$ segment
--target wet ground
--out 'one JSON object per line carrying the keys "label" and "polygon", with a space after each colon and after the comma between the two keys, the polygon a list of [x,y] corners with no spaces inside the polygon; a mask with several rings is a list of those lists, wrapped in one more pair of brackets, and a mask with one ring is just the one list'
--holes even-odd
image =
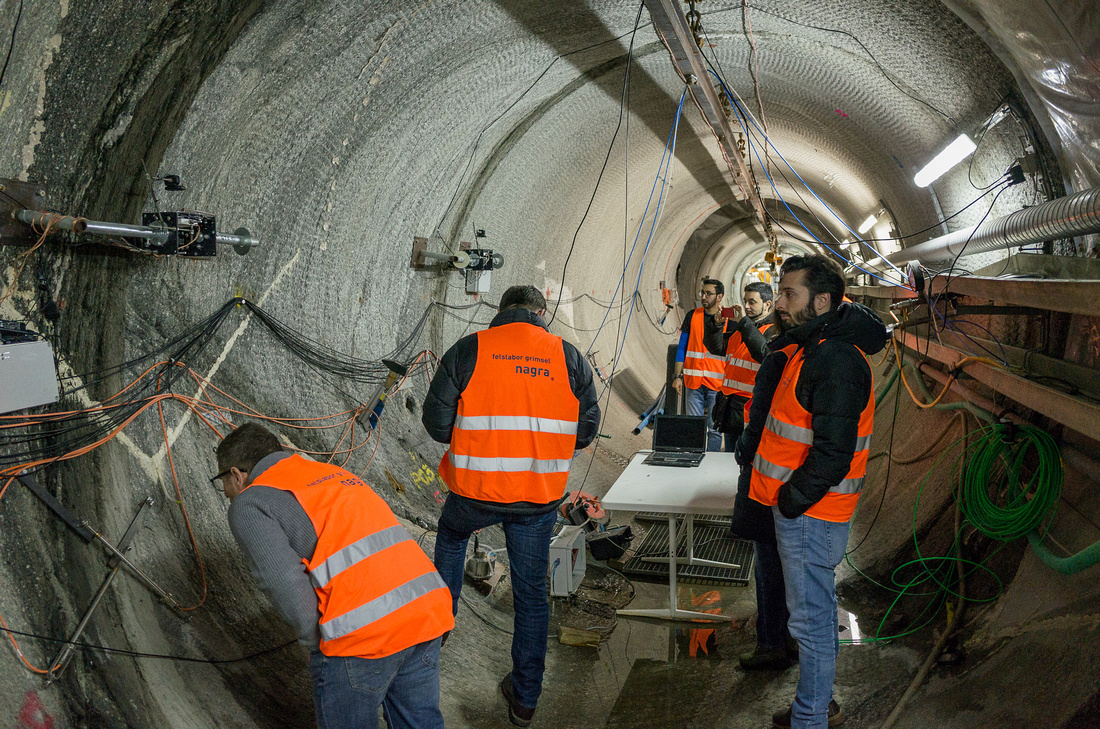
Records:
{"label": "wet ground", "polygon": [[[745,672],[736,658],[755,646],[755,594],[753,584],[726,586],[679,584],[677,603],[682,610],[715,611],[732,619],[719,623],[688,623],[617,616],[615,608],[667,608],[669,585],[628,581],[604,568],[590,565],[576,597],[553,599],[544,690],[535,716],[534,727],[632,729],[757,729],[771,727],[771,714],[790,706],[798,678],[797,665],[783,671]],[[1093,573],[1050,581],[1049,570],[1026,552],[1002,566],[1004,593],[999,599],[968,603],[961,644],[951,649],[959,662],[937,665],[897,722],[896,729],[1100,729],[1100,589]],[[926,657],[947,619],[942,608],[929,613],[927,596],[894,601],[896,593],[857,577],[852,567],[866,567],[858,554],[857,565],[839,567],[841,643],[834,694],[848,716],[845,728],[880,728]],[[487,598],[467,585],[454,631],[441,655],[441,696],[448,728],[501,729],[511,726],[497,685],[510,668],[511,594],[507,576]],[[592,631],[599,641],[596,647],[565,645],[558,639],[561,626]],[[972,598],[993,597],[999,592],[975,577],[967,588]],[[502,546],[504,539],[493,527],[482,536],[483,545]],[[877,632],[884,636],[912,633],[885,643],[873,640]],[[646,526],[633,521],[637,549]],[[1086,594],[1090,597],[1064,600],[1066,595]]]}
{"label": "wet ground", "polygon": [[[668,585],[635,583],[636,596],[620,577],[590,565],[583,587],[575,599],[553,599],[545,688],[536,713],[536,727],[606,727],[610,729],[697,728],[754,729],[771,726],[771,714],[790,705],[799,673],[796,666],[785,671],[744,672],[736,658],[755,646],[755,599],[753,583],[743,586],[679,585],[678,603],[681,608],[718,612],[733,619],[720,623],[689,623],[616,617],[613,609],[629,603],[632,608],[661,607],[668,605]],[[444,712],[448,727],[508,728],[505,705],[498,690],[499,679],[509,670],[510,610],[507,584],[487,599],[467,588],[460,611],[459,627],[447,643],[441,660]],[[880,723],[904,689],[922,657],[906,647],[844,644],[839,658],[836,696],[850,716],[847,726],[862,727]],[[565,646],[557,639],[560,625],[592,630],[603,635],[598,647]],[[843,636],[852,636],[850,614],[842,611]]]}

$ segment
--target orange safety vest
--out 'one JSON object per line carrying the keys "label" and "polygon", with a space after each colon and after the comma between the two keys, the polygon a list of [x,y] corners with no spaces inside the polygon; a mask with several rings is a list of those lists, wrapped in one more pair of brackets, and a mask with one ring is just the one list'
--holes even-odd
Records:
{"label": "orange safety vest", "polygon": [[[706,315],[702,307],[694,311],[690,326],[689,340],[682,371],[686,388],[695,390],[704,387],[713,390],[719,390],[722,384],[725,362],[725,358],[719,355],[711,354],[706,348],[703,341],[705,328],[704,319]],[[728,319],[723,328],[723,334],[728,326]]]}
{"label": "orange safety vest", "polygon": [[516,321],[477,332],[477,359],[471,380],[460,397],[450,446],[440,462],[439,473],[449,489],[460,496],[497,503],[528,502],[545,505],[560,499],[564,492],[576,444],[580,404],[572,389],[561,338],[536,325]]}
{"label": "orange safety vest", "polygon": [[303,560],[318,598],[321,653],[330,656],[354,656],[371,659],[385,657],[439,636],[454,627],[451,593],[428,557],[396,519],[386,502],[353,473],[331,464],[320,463],[295,455],[279,461],[263,472],[248,486],[263,485],[292,493],[313,524],[318,537],[313,559]]}
{"label": "orange safety vest", "polygon": [[[719,390],[724,394],[729,395],[734,394],[745,397],[751,397],[759,364],[752,359],[747,344],[744,342],[740,330],[730,337],[727,347],[727,356],[725,362],[724,380]],[[773,325],[767,324],[759,330],[763,333],[768,331]]]}
{"label": "orange safety vest", "polygon": [[[812,416],[797,400],[796,388],[804,360],[804,350],[800,349],[796,353],[787,352],[790,357],[775,391],[771,407],[753,464],[749,497],[765,505],[777,504],[779,489],[806,459],[813,441]],[[847,522],[854,512],[864,480],[873,431],[874,395],[873,387],[859,420],[856,445],[847,474],[841,482],[828,491],[822,499],[807,510],[804,514],[824,521]],[[791,345],[784,350],[794,349],[797,345]]]}

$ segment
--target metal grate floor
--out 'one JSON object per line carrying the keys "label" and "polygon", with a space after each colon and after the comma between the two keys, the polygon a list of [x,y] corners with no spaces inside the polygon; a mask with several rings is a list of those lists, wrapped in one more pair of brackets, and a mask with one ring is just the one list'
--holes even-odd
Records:
{"label": "metal grate floor", "polygon": [[[703,526],[728,526],[731,520],[731,516],[709,515],[696,514],[694,517],[694,523],[696,527]],[[650,512],[637,512],[634,518],[638,521],[657,522],[664,523],[667,527],[668,513]],[[678,515],[678,523],[683,523],[683,518]]]}
{"label": "metal grate floor", "polygon": [[[694,522],[694,555],[699,558],[732,563],[741,565],[737,569],[702,566],[681,565],[678,569],[677,581],[687,584],[722,585],[746,584],[751,577],[754,559],[753,545],[751,541],[733,538],[728,534],[728,519],[724,519],[720,526],[702,522],[698,516]],[[667,515],[660,514],[661,520],[650,523],[646,536],[634,555],[624,564],[623,573],[649,581],[668,582],[668,562],[645,562],[641,557],[660,557],[668,555],[668,530]],[[686,555],[686,530],[680,520],[677,529],[678,555]],[[713,519],[717,517],[702,517],[702,519]]]}

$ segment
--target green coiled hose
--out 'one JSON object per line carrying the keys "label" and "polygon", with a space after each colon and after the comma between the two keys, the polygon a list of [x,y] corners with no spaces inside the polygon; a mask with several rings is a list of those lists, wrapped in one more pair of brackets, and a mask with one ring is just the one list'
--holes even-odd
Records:
{"label": "green coiled hose", "polygon": [[[1062,489],[1063,475],[1062,463],[1057,445],[1046,431],[1029,425],[1010,425],[996,423],[977,432],[969,448],[970,455],[956,493],[956,500],[966,520],[986,536],[1001,541],[1010,541],[1040,530],[1044,521],[1056,506]],[[1025,468],[1033,453],[1034,468]]]}

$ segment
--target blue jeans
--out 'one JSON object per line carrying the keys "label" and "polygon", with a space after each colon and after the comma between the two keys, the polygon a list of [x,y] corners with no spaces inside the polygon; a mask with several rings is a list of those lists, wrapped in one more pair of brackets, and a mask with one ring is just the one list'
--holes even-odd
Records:
{"label": "blue jeans", "polygon": [[309,670],[313,681],[316,718],[319,729],[377,729],[379,705],[389,729],[443,729],[444,723],[439,704],[439,661],[440,639],[436,638],[410,647],[390,656],[374,659],[326,656],[319,650],[310,651]]}
{"label": "blue jeans", "polygon": [[513,665],[511,674],[515,701],[523,707],[536,708],[542,687],[549,623],[549,608],[546,583],[551,535],[557,516],[556,510],[537,515],[518,515],[495,510],[452,494],[447,497],[439,522],[434,557],[436,567],[452,594],[453,610],[457,614],[459,597],[462,586],[468,540],[473,531],[498,523],[503,525],[510,568],[515,614],[511,654]]}
{"label": "blue jeans", "polygon": [[707,451],[722,451],[722,434],[713,428],[711,420],[711,415],[715,402],[717,391],[702,387],[695,389],[690,389],[685,386],[684,391],[685,408],[688,415],[699,416],[707,416]]}
{"label": "blue jeans", "polygon": [[756,561],[754,572],[757,607],[757,643],[760,649],[777,650],[785,649],[790,634],[788,630],[789,613],[787,608],[782,564],[776,543],[768,542],[753,542]]}
{"label": "blue jeans", "polygon": [[786,592],[790,633],[798,641],[800,674],[792,709],[792,728],[797,729],[824,729],[827,725],[828,706],[832,696],[839,642],[835,574],[835,568],[843,559],[849,535],[849,523],[830,522],[803,515],[794,519],[786,519],[773,505],[773,515]]}

